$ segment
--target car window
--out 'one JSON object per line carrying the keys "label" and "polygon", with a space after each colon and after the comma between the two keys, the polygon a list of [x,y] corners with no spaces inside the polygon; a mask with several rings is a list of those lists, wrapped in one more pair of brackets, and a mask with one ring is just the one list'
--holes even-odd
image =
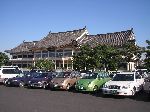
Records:
{"label": "car window", "polygon": [[47,77],[48,73],[39,73],[39,76],[38,74],[36,78],[42,78]]}
{"label": "car window", "polygon": [[97,74],[93,73],[95,74],[86,74],[81,78],[84,79],[96,79],[97,78]]}
{"label": "car window", "polygon": [[19,74],[18,70],[14,69],[3,69],[2,72],[4,74]]}
{"label": "car window", "polygon": [[134,74],[116,74],[113,79],[113,81],[134,81]]}
{"label": "car window", "polygon": [[141,79],[142,76],[140,75],[136,75],[136,79]]}

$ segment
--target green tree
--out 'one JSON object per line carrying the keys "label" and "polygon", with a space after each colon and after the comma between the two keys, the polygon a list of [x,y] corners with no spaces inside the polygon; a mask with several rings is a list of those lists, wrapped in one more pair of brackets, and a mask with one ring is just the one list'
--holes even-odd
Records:
{"label": "green tree", "polygon": [[98,68],[105,68],[106,72],[108,70],[114,70],[118,69],[119,64],[121,59],[121,56],[116,48],[112,46],[106,45],[99,45],[95,47],[94,50],[95,51],[94,56],[95,61],[97,69]]}
{"label": "green tree", "polygon": [[142,47],[139,47],[139,46],[135,44],[135,40],[130,40],[119,49],[121,54],[123,57],[123,61],[129,63],[127,62],[132,62],[137,60],[138,61],[141,57],[141,55],[143,51]]}
{"label": "green tree", "polygon": [[35,67],[39,69],[47,70],[51,70],[54,69],[54,64],[51,60],[45,59],[46,60],[42,59],[44,60],[39,60],[35,63]]}
{"label": "green tree", "polygon": [[146,54],[146,57],[144,61],[145,62],[145,66],[148,70],[149,72],[150,70],[150,41],[148,40],[146,40],[146,42],[148,45],[145,50]]}
{"label": "green tree", "polygon": [[121,60],[121,57],[116,48],[111,46],[101,45],[97,45],[97,46],[93,48],[89,45],[83,45],[85,46],[81,46],[80,51],[79,53],[73,56],[74,60],[73,58],[74,68],[80,69],[78,70],[84,69],[88,70],[89,69],[102,69],[106,68],[106,70],[115,70],[117,69],[120,62],[119,60]]}
{"label": "green tree", "polygon": [[0,66],[7,65],[9,61],[9,57],[4,53],[0,52]]}
{"label": "green tree", "polygon": [[91,66],[92,60],[92,53],[91,55],[92,51],[92,48],[87,44],[82,46],[81,45],[80,52],[79,53],[74,55],[73,58],[74,69],[82,70],[80,69],[84,70],[82,69],[86,70],[92,68],[92,64]]}

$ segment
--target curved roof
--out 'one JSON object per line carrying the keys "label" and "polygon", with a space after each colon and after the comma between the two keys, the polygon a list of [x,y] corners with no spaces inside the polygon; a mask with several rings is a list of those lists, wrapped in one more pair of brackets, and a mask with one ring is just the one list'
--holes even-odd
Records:
{"label": "curved roof", "polygon": [[[39,41],[34,41],[32,42],[24,42],[22,43],[18,46],[10,50],[8,50],[9,53],[15,53],[26,52],[30,52],[30,48],[34,46],[36,42],[37,43]],[[6,52],[7,52],[8,51],[6,51]]]}
{"label": "curved roof", "polygon": [[49,34],[38,42],[36,44],[33,49],[49,48],[58,48],[63,47],[67,45],[71,45],[72,44],[72,40],[73,41],[80,37],[86,30],[86,28],[81,29],[77,30],[63,32],[53,33],[50,32]]}
{"label": "curved roof", "polygon": [[121,46],[130,40],[134,40],[135,38],[133,31],[133,29],[119,32],[109,33],[105,34],[89,35],[88,34],[86,27],[84,27],[84,28],[76,30],[63,32],[53,33],[50,32],[48,35],[39,41],[28,42],[24,42],[22,43],[18,46],[10,50],[6,50],[5,52],[10,53],[29,52],[31,52],[31,50],[35,51],[36,50],[40,50],[54,48],[59,48],[71,45],[75,45],[74,46],[78,44],[79,45],[88,44],[92,46],[93,47],[99,44],[102,45],[103,45]]}
{"label": "curved roof", "polygon": [[125,31],[111,33],[103,34],[92,35],[88,35],[83,39],[81,44],[88,44],[94,47],[94,46],[98,44],[103,45],[108,45],[117,46],[121,46],[127,42],[129,41],[127,40],[134,40],[135,38],[133,31],[132,31],[133,29]]}

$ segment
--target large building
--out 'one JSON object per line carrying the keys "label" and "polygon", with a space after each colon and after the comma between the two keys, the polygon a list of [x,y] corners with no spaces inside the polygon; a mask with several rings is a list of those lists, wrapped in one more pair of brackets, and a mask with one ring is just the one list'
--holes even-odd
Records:
{"label": "large building", "polygon": [[[71,31],[61,32],[55,33],[49,32],[47,36],[42,39],[38,41],[28,42],[24,42],[22,43],[18,46],[10,50],[5,51],[11,54],[9,55],[12,55],[12,57],[10,60],[10,61],[12,65],[16,65],[22,68],[33,66],[37,60],[44,59],[46,59],[53,60],[53,61],[55,65],[55,69],[59,68],[72,69],[73,69],[72,58],[73,54],[79,51],[78,50],[79,46],[87,43],[94,47],[96,44],[118,46],[118,47],[121,46],[130,40],[134,40],[135,38],[133,31],[133,29],[128,30],[119,32],[109,33],[105,34],[89,35],[88,31],[87,30],[85,26],[84,28],[76,30]],[[134,67],[134,63],[130,63],[127,69],[135,68]]]}

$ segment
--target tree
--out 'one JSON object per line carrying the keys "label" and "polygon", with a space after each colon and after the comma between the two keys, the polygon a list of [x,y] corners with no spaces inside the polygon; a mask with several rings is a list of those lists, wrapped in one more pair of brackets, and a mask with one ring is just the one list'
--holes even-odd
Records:
{"label": "tree", "polygon": [[118,69],[119,64],[121,59],[121,56],[116,48],[112,46],[106,45],[99,45],[94,48],[95,53],[94,54],[94,58],[96,63],[96,67],[99,68],[103,68],[107,71],[108,70],[114,70]]}
{"label": "tree", "polygon": [[0,66],[7,65],[9,61],[9,57],[4,53],[0,52]]}
{"label": "tree", "polygon": [[80,47],[80,52],[79,53],[74,55],[73,58],[74,69],[82,70],[80,69],[84,70],[82,69],[86,70],[91,68],[92,66],[91,65],[92,61],[91,57],[92,59],[92,53],[91,55],[92,51],[92,48],[87,44]]}
{"label": "tree", "polygon": [[104,70],[116,70],[118,68],[121,58],[120,54],[118,53],[117,49],[111,46],[101,45],[97,45],[97,46],[93,48],[89,45],[83,45],[85,46],[81,46],[80,51],[79,53],[73,56],[74,60],[73,58],[74,68],[80,69],[78,70],[85,69],[85,70],[92,69],[102,69],[107,68]]}
{"label": "tree", "polygon": [[149,72],[150,70],[150,41],[148,40],[146,40],[146,42],[148,45],[145,50],[146,54],[146,57],[144,61],[145,62],[145,66],[148,70]]}
{"label": "tree", "polygon": [[39,60],[35,63],[35,67],[39,69],[48,70],[52,70],[54,68],[54,64],[51,60],[45,59],[46,60],[42,59],[44,60]]}
{"label": "tree", "polygon": [[130,62],[132,62],[136,60],[139,60],[141,57],[142,51],[143,53],[142,47],[140,47],[135,44],[135,40],[129,40],[128,42],[121,47],[121,49],[119,49],[121,54],[124,58],[123,57],[124,60],[123,61],[127,63]]}

